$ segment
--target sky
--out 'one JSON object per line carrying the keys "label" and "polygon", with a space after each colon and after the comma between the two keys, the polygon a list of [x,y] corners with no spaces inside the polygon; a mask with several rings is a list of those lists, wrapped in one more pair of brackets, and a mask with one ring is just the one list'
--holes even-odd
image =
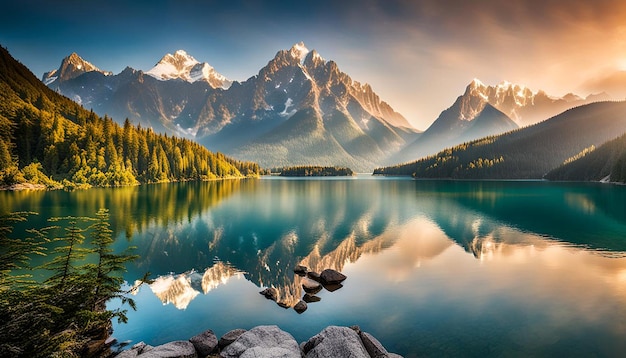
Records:
{"label": "sky", "polygon": [[369,0],[265,1],[161,0],[139,1],[103,0],[7,0],[0,11],[0,44],[41,79],[43,72],[58,68],[62,58],[74,52],[101,69],[120,73],[126,66],[147,71],[165,55],[181,48],[201,62],[207,62],[229,79],[243,81],[256,74],[279,51],[301,41],[310,49],[315,49],[327,60],[334,60],[341,70],[360,82],[369,83],[380,97],[408,119],[416,128],[424,130],[460,95],[474,77],[491,86],[507,80],[559,97],[571,92],[582,96],[603,91],[618,99],[626,98],[626,0],[510,0],[506,1],[466,0]]}

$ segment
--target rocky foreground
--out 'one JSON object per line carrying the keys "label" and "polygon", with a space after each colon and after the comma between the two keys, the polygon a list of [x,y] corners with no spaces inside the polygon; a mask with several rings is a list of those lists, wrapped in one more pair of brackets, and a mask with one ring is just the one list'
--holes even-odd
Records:
{"label": "rocky foreground", "polygon": [[218,340],[212,330],[208,330],[191,338],[187,341],[176,341],[154,347],[141,342],[135,345],[130,349],[120,353],[116,358],[188,358],[203,357],[245,358],[249,357],[262,358],[303,358],[339,358],[343,357],[360,358],[380,358],[391,357],[396,358],[401,356],[388,352],[376,338],[369,334],[360,330],[358,326],[347,327],[329,326],[316,335],[298,345],[292,335],[283,331],[276,325],[269,326],[258,326],[249,330],[238,329],[228,332]]}

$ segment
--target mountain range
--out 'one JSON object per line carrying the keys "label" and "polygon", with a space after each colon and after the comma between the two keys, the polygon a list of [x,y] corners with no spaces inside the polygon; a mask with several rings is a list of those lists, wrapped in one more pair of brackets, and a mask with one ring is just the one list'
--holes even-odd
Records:
{"label": "mountain range", "polygon": [[355,81],[341,71],[335,62],[323,59],[315,50],[309,51],[302,42],[287,50],[281,50],[257,74],[243,82],[230,81],[206,63],[199,62],[182,50],[165,56],[151,69],[145,72],[128,67],[116,75],[101,70],[73,54],[64,59],[57,70],[46,73],[42,79],[50,87],[102,115],[106,113],[119,121],[128,118],[134,123],[162,132],[190,137],[212,150],[255,161],[266,167],[309,164],[346,166],[358,170],[368,170],[399,150],[420,134],[406,119],[380,98],[369,85]]}
{"label": "mountain range", "polygon": [[58,69],[45,73],[42,79],[48,86],[101,115],[107,114],[120,121],[127,117],[131,122],[162,132],[192,138],[212,150],[270,167],[302,165],[346,166],[358,171],[368,171],[377,166],[410,161],[468,141],[509,131],[544,120],[572,107],[609,98],[605,93],[584,98],[571,94],[559,98],[505,81],[492,87],[474,79],[463,94],[422,133],[376,94],[370,85],[353,80],[333,60],[326,60],[315,50],[311,51],[301,42],[286,50],[281,50],[255,75],[242,82],[229,80],[206,62],[200,62],[182,50],[166,55],[146,72],[128,67],[116,75],[99,69],[74,53],[64,59]]}

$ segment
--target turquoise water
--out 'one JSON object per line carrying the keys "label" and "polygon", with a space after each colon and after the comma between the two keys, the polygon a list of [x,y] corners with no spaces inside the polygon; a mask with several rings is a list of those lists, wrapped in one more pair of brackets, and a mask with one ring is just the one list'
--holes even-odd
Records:
{"label": "turquoise water", "polygon": [[[29,210],[41,213],[28,223],[35,227],[51,216],[92,215],[101,207],[109,208],[118,251],[133,245],[141,258],[129,266],[125,278],[130,285],[148,271],[156,281],[135,293],[138,311],[129,311],[129,324],[114,324],[114,336],[119,340],[156,345],[177,339],[186,339],[210,327],[218,336],[234,328],[249,328],[262,324],[276,324],[302,342],[328,325],[357,325],[378,337],[389,350],[407,356],[624,356],[626,344],[626,187],[594,184],[569,184],[526,181],[514,182],[427,181],[361,176],[354,178],[296,179],[270,177],[256,180],[169,184],[69,192],[0,192],[0,206],[4,211]],[[301,278],[291,271],[299,263],[318,271],[332,267],[349,276],[340,290],[318,292],[319,302],[312,302],[303,314],[278,306],[257,293],[264,287],[277,287],[282,302],[292,306],[302,297]]]}

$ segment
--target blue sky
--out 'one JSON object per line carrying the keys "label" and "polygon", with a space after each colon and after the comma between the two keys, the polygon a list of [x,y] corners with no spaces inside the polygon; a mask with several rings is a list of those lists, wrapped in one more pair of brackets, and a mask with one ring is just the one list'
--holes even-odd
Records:
{"label": "blue sky", "polygon": [[466,85],[475,77],[487,84],[496,84],[505,80],[558,95],[574,92],[583,96],[606,87],[613,96],[623,98],[626,94],[609,86],[608,82],[626,68],[626,2],[615,0],[533,0],[511,1],[411,0],[273,1],[170,1],[68,0],[53,1],[35,0],[10,0],[0,12],[0,43],[39,77],[45,71],[57,68],[62,58],[74,52],[100,68],[118,73],[126,66],[148,71],[164,54],[183,49],[200,61],[209,63],[228,78],[242,81],[255,74],[280,50],[302,41],[311,49],[316,49],[324,58],[336,61],[342,70],[358,81],[370,83],[376,92],[419,129],[424,129],[464,91]]}

